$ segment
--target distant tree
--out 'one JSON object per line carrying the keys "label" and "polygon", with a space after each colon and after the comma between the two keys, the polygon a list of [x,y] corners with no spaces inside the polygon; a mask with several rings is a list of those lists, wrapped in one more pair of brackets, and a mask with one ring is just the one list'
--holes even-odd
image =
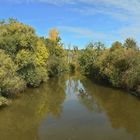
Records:
{"label": "distant tree", "polygon": [[53,41],[57,41],[59,38],[59,33],[57,29],[54,28],[50,30],[49,33],[49,39]]}
{"label": "distant tree", "polygon": [[103,43],[101,42],[90,42],[86,47],[86,49],[94,49],[98,51],[106,49],[105,48],[105,47]]}
{"label": "distant tree", "polygon": [[132,38],[127,38],[125,41],[124,46],[125,48],[129,49],[129,48],[133,49],[138,50],[137,42]]}
{"label": "distant tree", "polygon": [[86,49],[89,49],[87,50],[92,49],[95,47],[93,42],[89,42],[86,47]]}
{"label": "distant tree", "polygon": [[73,50],[76,51],[78,51],[78,46],[73,46]]}
{"label": "distant tree", "polygon": [[64,48],[63,47],[63,43],[61,41],[61,37],[60,39],[59,33],[57,29],[51,29],[49,33],[49,38],[45,38],[44,40],[46,47],[47,48],[49,52],[49,56],[47,64],[48,64],[48,72],[50,77],[60,74],[61,72],[66,70],[67,68],[66,52]]}
{"label": "distant tree", "polygon": [[90,42],[86,47],[86,49],[81,51],[81,54],[79,56],[79,64],[81,68],[81,72],[88,76],[92,76],[96,79],[97,77],[97,80],[100,76],[99,77],[99,72],[98,68],[96,64],[98,57],[103,53],[104,49],[104,44],[103,44],[99,42],[94,43]]}
{"label": "distant tree", "polygon": [[104,50],[105,49],[105,45],[101,42],[95,42],[95,44],[94,45],[97,50]]}
{"label": "distant tree", "polygon": [[123,47],[121,42],[117,41],[113,43],[110,50],[113,51],[116,49],[118,49],[122,47]]}

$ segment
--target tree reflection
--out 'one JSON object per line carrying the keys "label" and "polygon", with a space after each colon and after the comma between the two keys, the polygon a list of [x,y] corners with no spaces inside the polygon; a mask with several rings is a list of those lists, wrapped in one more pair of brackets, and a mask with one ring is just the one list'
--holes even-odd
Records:
{"label": "tree reflection", "polygon": [[47,85],[45,84],[43,88],[45,93],[47,93],[42,95],[44,95],[43,99],[44,99],[39,108],[39,114],[42,116],[44,116],[44,113],[48,113],[55,117],[60,117],[61,114],[63,109],[63,103],[65,99],[65,87],[66,89],[65,81],[65,77],[57,78],[52,79],[49,81],[48,81]]}
{"label": "tree reflection", "polygon": [[125,92],[118,90],[101,86],[97,85],[93,83],[89,80],[83,80],[82,82],[88,92],[94,99],[93,101],[96,100],[96,101],[102,110],[102,111],[106,112],[107,115],[112,125],[112,127],[116,129],[125,128],[127,132],[131,134],[136,137],[139,136],[140,132],[140,110],[139,112],[140,106],[140,100],[133,96]]}
{"label": "tree reflection", "polygon": [[50,80],[49,79],[47,83],[43,84],[42,84],[40,88],[33,89],[29,89],[23,94],[22,94],[20,98],[15,100],[12,105],[7,108],[0,110],[1,115],[0,116],[0,140],[4,139],[5,140],[18,140],[16,139],[25,140],[39,140],[38,133],[38,128],[42,120],[50,114],[55,117],[59,117],[60,116],[63,109],[63,104],[65,97],[65,77],[60,77],[62,78],[55,78]]}

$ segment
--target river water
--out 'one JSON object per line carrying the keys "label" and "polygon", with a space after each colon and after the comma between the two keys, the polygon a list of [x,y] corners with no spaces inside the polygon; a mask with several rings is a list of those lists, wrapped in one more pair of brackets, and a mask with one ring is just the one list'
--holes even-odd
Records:
{"label": "river water", "polygon": [[88,79],[79,75],[63,75],[58,78],[54,78],[49,80],[38,88],[32,89],[28,89],[16,99],[12,101],[14,102],[8,107],[2,108],[0,110],[0,140],[140,140],[140,100],[124,91],[114,89],[107,87],[101,86],[94,83]]}

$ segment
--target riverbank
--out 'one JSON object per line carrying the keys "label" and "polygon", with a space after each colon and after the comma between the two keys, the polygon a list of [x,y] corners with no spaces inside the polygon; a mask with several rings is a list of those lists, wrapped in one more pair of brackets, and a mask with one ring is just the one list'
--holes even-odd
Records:
{"label": "riverbank", "polygon": [[89,43],[91,44],[87,45],[86,49],[82,50],[80,55],[79,62],[81,69],[82,73],[88,77],[97,81],[106,83],[116,88],[121,88],[126,90],[135,92],[135,95],[139,96],[140,92],[140,52],[135,41],[132,39],[127,39],[124,44],[120,43],[121,42],[116,42],[112,44],[111,48],[105,48],[103,44],[99,43],[95,44],[93,43]]}

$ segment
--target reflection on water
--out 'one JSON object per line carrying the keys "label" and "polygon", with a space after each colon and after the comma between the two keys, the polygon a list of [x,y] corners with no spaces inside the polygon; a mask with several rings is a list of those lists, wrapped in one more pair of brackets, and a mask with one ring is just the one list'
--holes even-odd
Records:
{"label": "reflection on water", "polygon": [[40,140],[38,133],[38,129],[41,122],[43,118],[47,118],[48,114],[51,114],[56,118],[60,117],[62,112],[63,108],[62,106],[65,99],[65,80],[62,76],[62,78],[49,80],[48,83],[47,83],[43,85],[39,88],[33,89],[29,89],[17,99],[14,101],[12,105],[6,108],[3,108],[0,112],[0,140]]}
{"label": "reflection on water", "polygon": [[66,75],[58,78],[50,79],[47,83],[43,84],[40,88],[34,89],[29,89],[17,99],[13,103],[10,107],[4,108],[0,110],[0,140],[87,140],[129,140],[140,140],[140,100],[133,96],[122,91],[110,88],[97,85],[86,78],[78,75]]}

